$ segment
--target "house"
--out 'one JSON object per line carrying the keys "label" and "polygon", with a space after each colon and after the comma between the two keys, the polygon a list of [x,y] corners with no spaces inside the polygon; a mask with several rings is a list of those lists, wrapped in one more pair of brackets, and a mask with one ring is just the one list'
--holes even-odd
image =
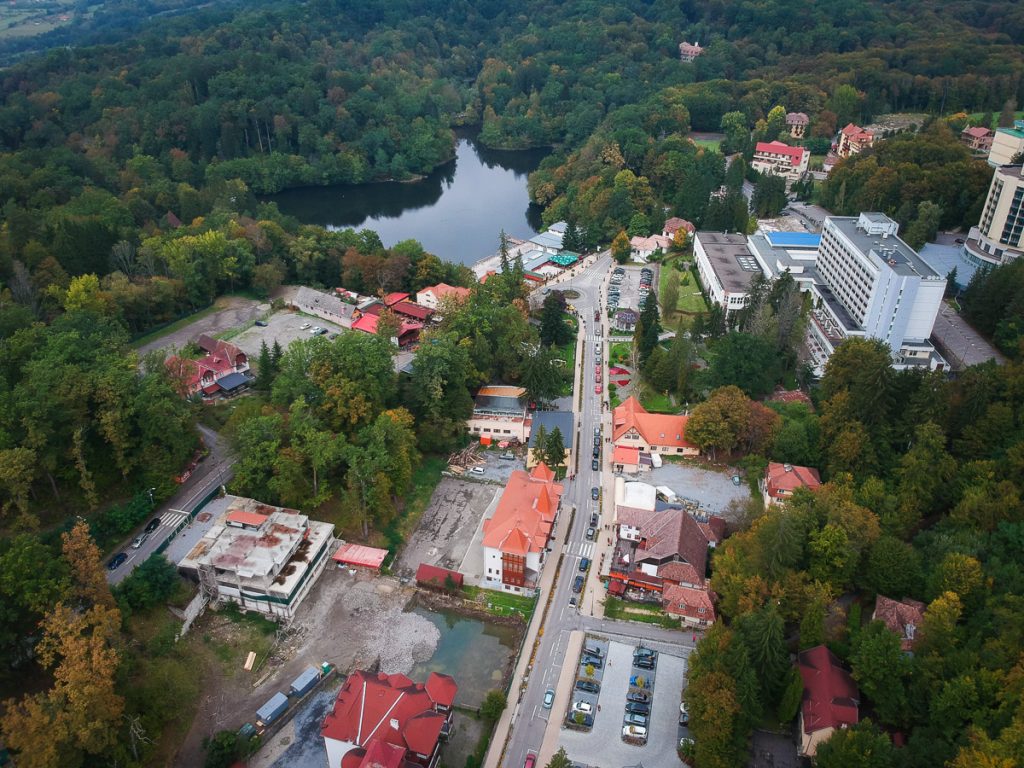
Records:
{"label": "house", "polygon": [[697,42],[691,43],[683,41],[679,46],[679,52],[681,61],[686,63],[693,62],[703,51],[703,49]]}
{"label": "house", "polygon": [[290,620],[326,566],[333,541],[334,524],[314,521],[295,510],[278,507],[247,498],[228,496],[208,504],[207,511],[220,510],[214,524],[178,564],[178,570],[199,582],[201,592],[213,602],[229,602],[239,604],[243,610],[254,610],[272,617]]}
{"label": "house", "polygon": [[613,410],[613,445],[638,448],[643,453],[660,452],[658,453],[688,456],[700,455],[697,446],[687,440],[685,435],[688,416],[684,415],[649,414],[633,395]]}
{"label": "house", "polygon": [[992,145],[986,161],[989,165],[996,168],[1006,165],[1010,165],[1024,150],[1024,120],[1015,120],[1013,127],[998,128],[993,136]]}
{"label": "house", "polygon": [[673,239],[678,231],[681,229],[685,231],[688,237],[692,236],[696,230],[695,226],[690,222],[678,217],[671,217],[665,223],[661,235],[666,238]]}
{"label": "house", "polygon": [[390,308],[395,314],[412,322],[422,324],[426,323],[433,315],[435,312],[431,309],[408,300],[402,300],[390,306]]}
{"label": "house", "polygon": [[799,653],[798,668],[804,687],[804,691],[798,720],[800,737],[799,755],[813,757],[821,744],[829,739],[836,729],[855,725],[859,719],[859,691],[849,672],[842,668],[837,657],[823,644]]}
{"label": "house", "polygon": [[416,293],[416,303],[420,305],[436,311],[440,308],[442,302],[448,300],[453,302],[460,303],[468,299],[470,295],[470,288],[451,286],[444,283],[439,284],[425,288]]}
{"label": "house", "polygon": [[901,639],[901,649],[908,654],[912,652],[918,638],[915,631],[923,624],[925,604],[916,600],[905,598],[900,602],[881,595],[877,595],[872,620],[878,620],[883,622],[887,628]]}
{"label": "house", "polygon": [[343,542],[332,556],[332,560],[337,563],[339,568],[361,568],[372,571],[379,571],[388,554],[388,550],[354,543]]}
{"label": "house", "polygon": [[649,454],[643,454],[646,458],[646,462],[641,460],[642,453],[638,447],[615,446],[613,452],[612,461],[613,471],[619,473],[635,474],[643,470],[650,469],[650,459]]}
{"label": "house", "polygon": [[672,247],[673,242],[671,238],[658,234],[647,237],[635,236],[630,239],[631,253],[633,259],[642,263],[646,263],[650,257],[659,252],[666,251]]}
{"label": "house", "polygon": [[495,385],[481,387],[474,399],[474,410],[467,424],[467,429],[471,434],[500,441],[505,440],[526,443],[530,434],[532,425],[532,417],[527,407],[526,392],[522,387]]}
{"label": "house", "polygon": [[[418,341],[419,334],[423,324],[399,317],[398,337],[392,337],[392,342],[401,348],[406,348]],[[357,319],[352,325],[352,329],[376,335],[380,314],[368,312]]]}
{"label": "house", "polygon": [[616,310],[613,317],[614,327],[616,331],[630,333],[634,332],[639,319],[639,314],[633,309],[624,308]]}
{"label": "house", "polygon": [[528,445],[526,468],[530,469],[539,463],[538,459],[535,455],[536,439],[542,426],[548,436],[556,427],[561,435],[566,457],[560,466],[568,466],[572,460],[573,440],[575,434],[574,423],[574,414],[570,411],[545,411],[538,410],[532,414],[532,422]]}
{"label": "house", "polygon": [[803,138],[809,123],[809,117],[805,113],[799,112],[791,112],[786,115],[786,125],[792,138],[799,139]]}
{"label": "house", "polygon": [[291,306],[303,313],[315,316],[344,328],[348,329],[352,327],[354,320],[359,317],[358,303],[346,301],[337,293],[333,295],[302,286],[298,288],[291,302]]}
{"label": "house", "polygon": [[862,152],[872,147],[874,142],[874,133],[851,123],[841,130],[836,149],[836,153],[839,158],[845,158]]}
{"label": "house", "polygon": [[785,463],[769,462],[764,474],[759,483],[762,493],[766,510],[772,504],[782,504],[791,498],[796,488],[805,487],[813,490],[821,486],[820,476],[817,469]]}
{"label": "house", "polygon": [[748,303],[751,284],[756,277],[763,274],[762,268],[750,249],[746,235],[714,232],[697,232],[694,242],[694,255],[699,278],[710,300],[724,309],[726,315],[744,308]]}
{"label": "house", "polygon": [[666,613],[679,618],[684,625],[696,628],[709,626],[715,622],[715,611],[710,592],[704,589],[697,589],[674,584],[666,586],[662,595],[662,603]]}
{"label": "house", "polygon": [[978,126],[967,126],[961,132],[959,140],[975,154],[979,156],[987,156],[992,148],[995,132],[989,128]]}
{"label": "house", "polygon": [[357,670],[350,674],[339,691],[333,707],[322,722],[321,733],[325,743],[328,768],[434,768],[438,765],[441,741],[447,739],[451,729],[453,705],[459,687],[451,676],[431,672],[425,684],[416,683],[404,675],[379,673]]}
{"label": "house", "polygon": [[755,151],[751,164],[751,168],[759,173],[766,174],[772,174],[784,177],[789,181],[797,181],[808,169],[810,153],[805,148],[789,146],[778,140],[768,142],[758,142],[755,146]]}
{"label": "house", "polygon": [[415,578],[418,585],[427,588],[441,590],[447,589],[449,584],[455,589],[461,589],[464,581],[463,573],[425,563],[421,563],[417,569]]}
{"label": "house", "polygon": [[[211,396],[222,389],[217,383],[234,374],[244,374],[250,369],[247,355],[234,345],[203,334],[195,342],[205,354],[202,358],[194,360],[178,356],[170,356],[165,363],[172,378],[176,381],[180,394],[184,397],[190,397],[201,392],[206,396]],[[233,377],[228,381],[234,389],[242,382],[247,382],[249,377]]]}
{"label": "house", "polygon": [[492,517],[483,522],[484,576],[482,587],[531,596],[538,587],[542,568],[559,509],[564,486],[555,483],[555,473],[542,462],[528,473],[519,469],[512,473]]}

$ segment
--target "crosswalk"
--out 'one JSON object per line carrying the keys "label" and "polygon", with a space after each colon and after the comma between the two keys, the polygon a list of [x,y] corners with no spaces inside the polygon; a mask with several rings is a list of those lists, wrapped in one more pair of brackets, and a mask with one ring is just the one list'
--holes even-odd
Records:
{"label": "crosswalk", "polygon": [[188,513],[180,510],[172,510],[161,515],[160,529],[168,528],[172,530],[176,528],[182,521],[188,517]]}
{"label": "crosswalk", "polygon": [[568,544],[566,550],[565,554],[572,556],[591,558],[594,548],[594,542],[588,541],[576,541]]}

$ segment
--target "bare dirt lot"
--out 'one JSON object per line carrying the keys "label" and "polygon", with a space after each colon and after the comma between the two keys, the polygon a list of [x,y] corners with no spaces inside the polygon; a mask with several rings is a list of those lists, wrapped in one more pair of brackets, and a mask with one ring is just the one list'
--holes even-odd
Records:
{"label": "bare dirt lot", "polygon": [[216,335],[252,322],[262,314],[269,311],[269,304],[262,304],[254,300],[235,296],[224,296],[216,300],[217,311],[201,318],[173,332],[141,346],[137,350],[140,357],[153,350],[174,348],[179,349],[202,334]]}
{"label": "bare dirt lot", "polygon": [[429,505],[423,514],[417,527],[404,546],[396,564],[396,572],[404,576],[412,576],[419,565],[425,563],[451,569],[459,568],[473,539],[485,511],[502,488],[495,484],[449,478],[443,478],[435,490]]}
{"label": "bare dirt lot", "polygon": [[409,673],[416,663],[431,659],[441,635],[436,626],[421,615],[403,612],[414,590],[402,588],[396,579],[364,574],[350,575],[347,570],[327,569],[304,602],[290,630],[281,632],[265,663],[252,674],[241,669],[249,650],[255,650],[239,625],[222,614],[208,612],[193,628],[189,641],[211,646],[223,664],[212,664],[204,678],[204,692],[190,731],[174,762],[183,768],[203,764],[202,739],[224,729],[236,729],[255,718],[255,711],[277,691],[287,691],[288,685],[306,668],[326,661],[335,664],[343,675],[356,668],[369,668],[379,659],[382,671]]}

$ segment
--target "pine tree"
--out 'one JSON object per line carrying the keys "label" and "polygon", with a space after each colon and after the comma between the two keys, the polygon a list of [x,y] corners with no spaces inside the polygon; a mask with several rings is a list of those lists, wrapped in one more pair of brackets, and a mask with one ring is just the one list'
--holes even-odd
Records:
{"label": "pine tree", "polygon": [[547,463],[547,432],[543,424],[540,424],[533,436],[534,445],[532,451],[534,460],[538,463]]}
{"label": "pine tree", "polygon": [[273,372],[276,373],[280,372],[281,362],[283,355],[283,351],[278,340],[275,339],[271,349],[271,360]]}
{"label": "pine tree", "polygon": [[260,391],[266,392],[270,390],[274,377],[273,363],[270,350],[265,340],[261,344],[257,367],[257,375],[255,383],[255,388]]}
{"label": "pine tree", "polygon": [[639,360],[642,366],[658,343],[658,337],[661,331],[657,301],[652,292],[644,301],[635,331],[634,342],[637,347]]}
{"label": "pine tree", "polygon": [[565,449],[563,436],[559,428],[556,425],[547,436],[545,442],[545,463],[553,470],[560,466],[565,462],[567,454]]}

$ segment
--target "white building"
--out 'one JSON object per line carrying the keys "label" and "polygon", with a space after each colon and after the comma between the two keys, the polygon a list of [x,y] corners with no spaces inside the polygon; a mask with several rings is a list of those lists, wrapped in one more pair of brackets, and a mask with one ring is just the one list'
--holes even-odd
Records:
{"label": "white building", "polygon": [[858,217],[829,217],[825,220],[816,268],[818,277],[811,289],[815,306],[808,325],[807,342],[819,376],[836,347],[848,338],[862,337],[879,339],[891,346],[895,368],[926,367],[932,370],[943,370],[947,365],[929,340],[947,282],[919,258],[915,251],[897,236],[898,224],[881,213],[863,213]]}
{"label": "white building", "polygon": [[651,256],[659,252],[666,252],[671,248],[673,243],[672,239],[661,234],[654,234],[648,237],[633,236],[630,240],[632,258],[641,263],[647,263]]}
{"label": "white building", "polygon": [[746,306],[749,299],[750,285],[755,276],[763,274],[761,267],[749,249],[746,235],[711,232],[697,232],[694,241],[694,253],[700,279],[712,302],[722,307],[727,313],[736,311]]}
{"label": "white building", "polygon": [[296,511],[265,504],[252,499],[229,496],[211,503],[222,509],[216,522],[205,535],[177,565],[182,572],[197,579],[201,588],[213,602],[234,602],[242,608],[289,620],[326,566],[333,539],[334,524],[314,521]]}
{"label": "white building", "polygon": [[789,273],[801,291],[808,291],[816,278],[815,268],[821,239],[820,235],[800,232],[782,232],[760,230],[747,238],[748,248],[757,260],[764,274],[774,280],[779,278],[785,273]]}
{"label": "white building", "polygon": [[771,142],[757,142],[751,164],[751,168],[759,173],[766,174],[772,174],[784,177],[789,181],[797,181],[808,169],[810,153],[804,148],[790,146],[776,140]]}
{"label": "white building", "polygon": [[970,261],[982,266],[1001,264],[1020,257],[1024,251],[1024,240],[1021,235],[1024,228],[1024,177],[1021,165],[998,167],[994,174],[978,226],[972,227],[964,245],[964,253]]}
{"label": "white building", "polygon": [[995,167],[1011,164],[1016,156],[1024,151],[1024,120],[1015,120],[1013,128],[998,128],[992,140],[992,145],[987,158],[989,164]]}

